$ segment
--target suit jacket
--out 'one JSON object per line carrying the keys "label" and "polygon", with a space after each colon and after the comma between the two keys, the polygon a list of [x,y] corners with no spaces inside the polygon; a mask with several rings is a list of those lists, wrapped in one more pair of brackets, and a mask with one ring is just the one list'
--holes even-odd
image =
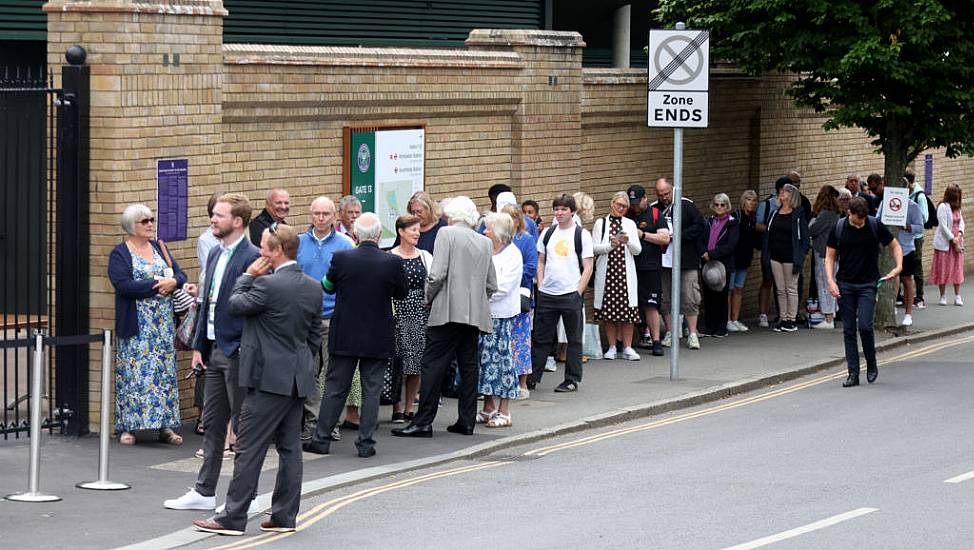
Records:
{"label": "suit jacket", "polygon": [[328,342],[329,353],[354,357],[377,358],[387,358],[393,356],[395,349],[395,323],[392,311],[392,298],[404,299],[408,291],[401,257],[380,250],[374,242],[364,241],[358,248],[334,253],[326,280],[333,284],[336,295],[335,311],[331,322]]}
{"label": "suit jacket", "polygon": [[[243,318],[232,315],[229,310],[229,300],[236,281],[260,255],[259,249],[248,241],[246,237],[239,244],[224,271],[215,308],[214,326],[216,339],[215,343],[227,357],[232,357],[238,350],[244,323]],[[205,353],[210,352],[207,337],[207,319],[210,301],[211,282],[222,249],[219,245],[211,249],[206,262],[206,271],[200,291],[202,299],[197,320],[192,349]]]}
{"label": "suit jacket", "polygon": [[229,300],[230,313],[245,318],[240,348],[239,383],[241,387],[252,388],[269,393],[290,396],[295,392],[297,397],[304,398],[316,391],[316,369],[313,363],[313,350],[317,350],[321,342],[320,309],[322,291],[320,283],[303,274],[296,263],[278,269],[275,273],[255,278],[245,273],[237,280]]}
{"label": "suit jacket", "polygon": [[492,263],[492,244],[490,239],[470,229],[455,225],[441,228],[436,238],[435,251],[427,283],[426,298],[431,307],[428,326],[438,326],[453,322],[478,327],[481,332],[492,333],[492,324],[488,300],[497,290],[496,276]]}

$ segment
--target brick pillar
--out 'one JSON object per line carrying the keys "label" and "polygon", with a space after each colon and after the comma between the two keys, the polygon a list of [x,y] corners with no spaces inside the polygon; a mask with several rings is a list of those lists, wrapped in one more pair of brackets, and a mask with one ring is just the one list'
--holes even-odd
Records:
{"label": "brick pillar", "polygon": [[[189,164],[191,219],[189,240],[171,243],[171,249],[192,276],[195,265],[195,236],[205,214],[201,208],[210,194],[222,186],[221,98],[223,74],[222,37],[224,10],[221,0],[84,0],[51,0],[43,7],[48,16],[48,67],[58,80],[66,48],[78,44],[87,50],[87,64],[91,67],[90,138],[90,326],[93,331],[114,327],[114,292],[106,276],[109,251],[123,239],[118,216],[129,203],[141,202],[156,210],[156,159],[187,158]],[[91,408],[89,423],[96,429],[100,382],[99,353],[93,353],[89,381]],[[192,401],[189,383],[180,376],[183,417],[191,410]]]}
{"label": "brick pillar", "polygon": [[581,178],[582,49],[585,45],[580,34],[576,32],[504,29],[500,30],[473,30],[466,41],[467,47],[471,49],[514,51],[520,56],[524,65],[518,86],[522,100],[514,116],[512,128],[512,159],[511,184],[520,200],[533,198],[545,206],[556,193],[579,191]]}

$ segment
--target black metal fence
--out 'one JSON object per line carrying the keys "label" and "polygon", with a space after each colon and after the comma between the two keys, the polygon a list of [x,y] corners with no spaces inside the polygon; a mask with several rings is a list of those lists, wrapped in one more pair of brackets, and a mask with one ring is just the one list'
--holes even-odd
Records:
{"label": "black metal fence", "polygon": [[[41,332],[50,337],[88,334],[87,290],[88,230],[87,213],[87,66],[64,66],[61,89],[55,87],[45,68],[0,67],[0,353],[0,390],[0,435],[18,438],[29,429],[31,344],[34,333]],[[50,364],[45,367],[44,427],[50,431],[84,432],[87,421],[87,345],[51,349]]]}

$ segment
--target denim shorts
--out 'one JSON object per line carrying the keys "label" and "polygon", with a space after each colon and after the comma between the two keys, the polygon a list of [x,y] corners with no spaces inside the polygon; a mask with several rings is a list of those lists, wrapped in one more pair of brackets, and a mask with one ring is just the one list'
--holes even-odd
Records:
{"label": "denim shorts", "polygon": [[746,268],[741,270],[736,270],[731,273],[729,286],[733,289],[740,289],[744,288],[747,275],[748,271]]}

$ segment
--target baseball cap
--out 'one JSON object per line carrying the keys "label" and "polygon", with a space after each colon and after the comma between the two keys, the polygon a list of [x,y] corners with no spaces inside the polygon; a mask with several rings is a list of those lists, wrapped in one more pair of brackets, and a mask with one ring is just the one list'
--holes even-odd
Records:
{"label": "baseball cap", "polygon": [[645,189],[641,185],[635,184],[629,187],[627,191],[630,201],[636,201],[640,200],[645,197],[646,193]]}

